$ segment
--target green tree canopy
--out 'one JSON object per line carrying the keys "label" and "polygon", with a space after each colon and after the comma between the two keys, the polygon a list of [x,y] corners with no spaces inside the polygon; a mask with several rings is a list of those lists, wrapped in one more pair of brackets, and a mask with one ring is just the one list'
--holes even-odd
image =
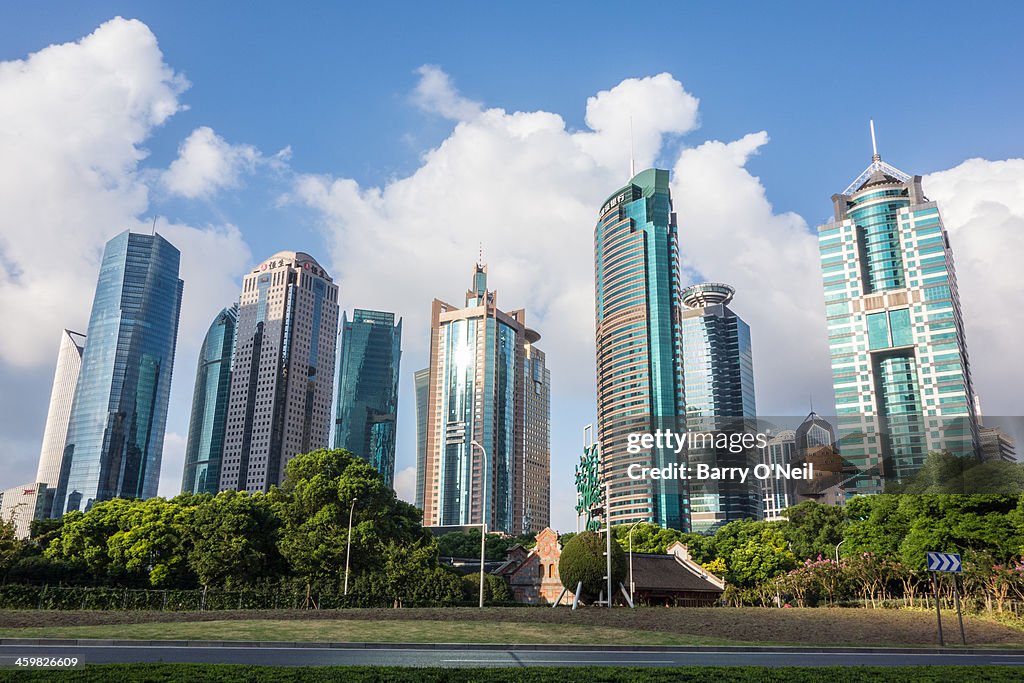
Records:
{"label": "green tree canopy", "polygon": [[189,536],[191,548],[188,557],[188,564],[202,585],[210,587],[233,588],[250,583],[261,578],[270,578],[282,575],[286,567],[277,547],[282,522],[276,515],[269,497],[261,493],[251,495],[246,492],[225,491],[213,496],[208,496],[195,511]]}
{"label": "green tree canopy", "polygon": [[[558,569],[563,585],[574,591],[581,581],[584,595],[595,597],[606,588],[607,563],[605,558],[606,542],[604,535],[596,532],[587,531],[577,534],[564,544],[561,552]],[[625,579],[627,568],[625,554],[618,543],[612,543],[612,577],[613,593]]]}

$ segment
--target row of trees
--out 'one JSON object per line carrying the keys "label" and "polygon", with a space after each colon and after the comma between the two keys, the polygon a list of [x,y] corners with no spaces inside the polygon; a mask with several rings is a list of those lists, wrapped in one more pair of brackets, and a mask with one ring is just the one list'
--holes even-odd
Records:
{"label": "row of trees", "polygon": [[[60,520],[47,520],[35,526],[32,541],[17,541],[9,524],[0,531],[0,570],[6,582],[16,582],[170,589],[199,588],[229,590],[285,584],[304,588],[308,594],[343,591],[347,548],[351,540],[350,592],[386,598],[391,603],[453,604],[477,593],[478,582],[471,591],[461,577],[438,563],[438,542],[421,524],[421,511],[397,498],[368,463],[344,450],[320,450],[293,458],[288,464],[283,485],[267,494],[230,491],[212,495],[183,494],[172,499],[112,500],[98,503],[86,512],[70,512]],[[494,600],[509,599],[499,586],[486,586]],[[351,539],[347,523],[355,500]]]}
{"label": "row of trees", "polygon": [[[925,551],[961,552],[966,565],[961,590],[988,607],[1001,610],[1008,599],[1024,599],[1024,572],[1021,561],[1024,550],[1024,496],[996,495],[935,494],[913,495],[885,494],[853,498],[845,507],[827,506],[808,501],[788,509],[785,520],[771,522],[743,520],[726,524],[711,535],[688,534],[648,524],[637,525],[632,532],[633,551],[663,553],[675,540],[686,544],[695,560],[730,584],[728,597],[733,603],[770,604],[781,598],[804,604],[833,604],[840,601],[861,600],[874,606],[896,598],[912,605],[931,590],[925,570]],[[616,538],[623,549],[629,549],[628,526],[615,527]],[[942,589],[952,592],[952,583]]]}

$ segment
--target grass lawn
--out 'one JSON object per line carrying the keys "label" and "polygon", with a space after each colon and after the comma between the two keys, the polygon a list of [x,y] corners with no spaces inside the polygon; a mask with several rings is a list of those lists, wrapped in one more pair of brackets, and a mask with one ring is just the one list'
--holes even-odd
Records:
{"label": "grass lawn", "polygon": [[740,643],[726,639],[687,634],[677,634],[653,631],[636,631],[601,626],[561,625],[554,628],[545,624],[416,620],[410,621],[315,620],[311,621],[262,619],[258,620],[239,620],[82,626],[33,627],[18,629],[0,629],[0,637],[79,639],[296,641],[423,643],[507,643],[617,645],[719,645]]}
{"label": "grass lawn", "polygon": [[[515,643],[613,645],[712,645],[761,643],[798,645],[867,646],[936,646],[935,613],[926,610],[710,608],[648,608],[607,610],[592,608],[576,611],[541,607],[495,608],[300,610],[209,612],[0,610],[0,637],[124,639],[310,641],[352,642]],[[1024,629],[976,616],[963,617],[968,647],[1024,647]],[[954,614],[942,615],[948,642],[959,641]]]}

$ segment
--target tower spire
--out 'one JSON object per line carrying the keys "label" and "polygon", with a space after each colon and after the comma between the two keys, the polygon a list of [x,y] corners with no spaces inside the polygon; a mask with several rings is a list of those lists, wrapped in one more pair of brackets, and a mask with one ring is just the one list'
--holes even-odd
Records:
{"label": "tower spire", "polygon": [[877,162],[881,160],[881,158],[878,152],[877,145],[875,130],[873,119],[870,119],[870,128],[872,143],[873,154],[872,159],[873,162]]}

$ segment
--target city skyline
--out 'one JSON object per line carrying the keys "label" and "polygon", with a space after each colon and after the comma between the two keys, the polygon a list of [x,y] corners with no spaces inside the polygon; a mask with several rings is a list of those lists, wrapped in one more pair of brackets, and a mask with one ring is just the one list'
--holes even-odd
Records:
{"label": "city skyline", "polygon": [[[34,478],[61,328],[84,329],[101,245],[121,226],[148,233],[152,225],[183,251],[184,295],[179,353],[191,365],[210,321],[233,297],[256,257],[292,246],[317,254],[339,281],[343,306],[395,311],[405,316],[408,341],[400,385],[396,488],[411,501],[415,454],[413,371],[425,365],[424,314],[431,293],[464,287],[460,262],[473,258],[482,240],[506,298],[524,305],[545,335],[544,348],[557,375],[552,398],[553,483],[571,481],[581,425],[593,421],[592,258],[593,208],[628,176],[630,114],[638,167],[669,167],[679,225],[683,283],[720,279],[756,296],[737,301],[736,310],[756,331],[757,407],[769,415],[805,415],[809,395],[824,415],[833,412],[814,229],[829,212],[828,195],[842,187],[871,150],[866,121],[875,116],[885,157],[923,174],[924,194],[939,203],[954,251],[975,384],[990,415],[1021,413],[1019,401],[1010,391],[1021,371],[1004,363],[1019,333],[1023,284],[1010,267],[1020,254],[1022,146],[1014,103],[1020,94],[975,75],[1020,57],[1015,41],[991,39],[1012,24],[959,11],[955,22],[921,13],[924,30],[907,37],[914,52],[943,37],[988,36],[970,55],[933,54],[927,64],[964,106],[938,107],[901,97],[907,86],[900,78],[876,82],[871,96],[839,109],[825,90],[843,87],[846,56],[823,52],[811,63],[796,54],[797,36],[815,30],[850,35],[857,22],[836,22],[828,11],[800,16],[755,7],[735,28],[772,68],[720,67],[733,53],[700,35],[713,10],[673,8],[658,33],[682,31],[678,50],[631,53],[616,47],[593,55],[603,67],[530,69],[523,60],[547,60],[542,51],[515,51],[484,69],[460,57],[453,41],[412,42],[359,74],[346,88],[326,92],[317,86],[327,64],[347,64],[340,45],[310,39],[307,29],[261,11],[232,18],[225,45],[252,35],[272,35],[263,63],[240,69],[234,55],[252,54],[250,49],[201,50],[190,24],[210,38],[225,27],[226,12],[212,8],[203,21],[183,22],[197,7],[123,9],[142,21],[111,20],[118,12],[110,5],[55,12],[26,8],[4,10],[1,87],[21,137],[3,139],[4,159],[25,160],[2,189],[0,310],[22,321],[0,341],[0,377],[13,391],[1,400],[3,457],[16,483]],[[161,492],[171,496],[179,488],[193,388],[191,369],[178,373],[172,389]],[[571,495],[552,488],[556,527],[572,529]],[[502,44],[485,29],[471,39],[493,60]],[[865,48],[863,69],[882,68],[887,52]],[[612,15],[595,7],[576,19],[599,26]],[[886,39],[857,32],[855,38],[880,47]],[[262,105],[270,96],[295,115]],[[97,113],[76,117],[51,115],[66,110]],[[84,65],[69,78],[67,63]],[[291,25],[290,37],[274,31]]]}

